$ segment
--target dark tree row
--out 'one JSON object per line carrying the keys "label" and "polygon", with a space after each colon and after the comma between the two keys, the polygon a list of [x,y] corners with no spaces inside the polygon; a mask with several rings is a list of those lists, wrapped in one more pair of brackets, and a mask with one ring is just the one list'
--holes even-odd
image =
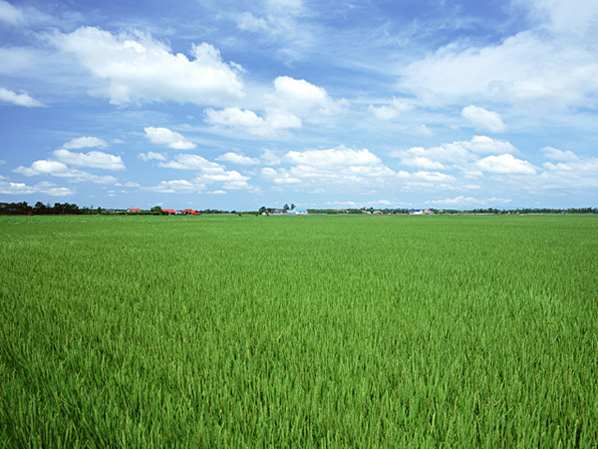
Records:
{"label": "dark tree row", "polygon": [[30,206],[27,202],[20,202],[16,203],[0,203],[0,215],[49,215],[80,214],[85,213],[88,209],[80,209],[76,204],[64,203],[56,203],[52,206],[49,204],[44,204],[41,202],[37,202],[34,206]]}
{"label": "dark tree row", "polygon": [[[112,213],[127,214],[128,210],[95,209],[86,207],[82,208],[75,204],[66,203],[44,204],[38,201],[33,207],[26,202],[17,202],[15,203],[0,203],[0,215],[58,215],[101,214]],[[444,210],[432,209],[435,213],[448,214],[458,213],[497,214],[513,213],[526,214],[561,214],[565,213],[576,214],[598,214],[598,208],[586,207],[584,208],[568,208],[564,209],[542,208],[526,208],[503,210],[493,208],[466,210]],[[367,211],[372,212],[376,209],[371,208],[337,210],[329,209],[309,209],[308,213],[317,213],[334,214],[343,213],[358,214]],[[199,212],[206,214],[213,214],[238,213],[235,211],[228,211],[212,209],[206,209]],[[408,213],[408,209],[385,209],[383,213],[404,214]],[[157,206],[148,211],[141,211],[141,213],[159,215],[164,212]],[[275,209],[263,206],[258,213],[272,213]],[[288,211],[288,206],[283,211]]]}

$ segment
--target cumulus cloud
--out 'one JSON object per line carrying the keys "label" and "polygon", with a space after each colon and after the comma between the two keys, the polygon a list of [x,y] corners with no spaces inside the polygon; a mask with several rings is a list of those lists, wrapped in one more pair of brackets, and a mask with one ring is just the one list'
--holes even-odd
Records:
{"label": "cumulus cloud", "polygon": [[217,183],[222,183],[222,187],[226,189],[240,189],[249,187],[248,182],[250,178],[236,171],[227,170],[219,164],[208,160],[198,155],[188,154],[181,154],[176,156],[173,160],[166,162],[159,162],[158,167],[182,170],[193,170],[198,172],[195,182],[203,184]]}
{"label": "cumulus cloud", "polygon": [[389,156],[399,158],[401,165],[429,170],[439,170],[451,168],[448,165],[463,166],[478,159],[478,154],[503,154],[516,152],[516,148],[509,142],[491,138],[486,136],[475,136],[469,141],[457,141],[430,148],[414,147],[407,150],[402,150],[391,152]]}
{"label": "cumulus cloud", "polygon": [[396,98],[393,98],[388,104],[384,104],[379,106],[369,105],[369,111],[379,120],[386,121],[394,119],[402,113],[413,109],[412,103],[408,101]]}
{"label": "cumulus cloud", "polygon": [[150,35],[139,32],[117,35],[95,27],[82,27],[69,34],[55,33],[50,40],[63,52],[74,54],[82,65],[86,69],[95,77],[106,82],[108,86],[102,89],[101,93],[107,95],[113,104],[123,104],[138,102],[172,101],[182,103],[192,103],[200,105],[222,105],[244,97],[243,84],[239,78],[237,65],[224,62],[219,51],[210,44],[204,43],[192,46],[190,59],[182,53],[173,53],[167,45],[154,39]]}
{"label": "cumulus cloud", "polygon": [[144,128],[146,136],[153,144],[164,145],[170,148],[178,150],[187,150],[195,148],[195,144],[185,139],[182,135],[167,128],[148,127]]}
{"label": "cumulus cloud", "polygon": [[[425,169],[440,170],[448,168],[441,160],[447,160],[448,153],[442,147],[440,148],[427,150],[421,147],[414,147],[405,151],[399,152],[394,152],[393,155],[400,158],[401,165]],[[457,154],[454,154],[449,157],[454,158]],[[462,153],[466,156],[466,151]]]}
{"label": "cumulus cloud", "polygon": [[252,110],[245,110],[235,107],[231,107],[220,110],[215,110],[210,108],[205,111],[206,117],[206,122],[214,125],[242,129],[249,133],[254,135],[265,136],[275,135],[277,131],[292,128],[298,128],[302,126],[301,120],[293,114],[277,110],[268,110],[264,118],[259,116]]}
{"label": "cumulus cloud", "polygon": [[275,169],[271,167],[267,167],[261,170],[262,177],[278,184],[300,184],[307,187],[320,186],[324,184],[338,184],[358,189],[366,187],[370,188],[389,182],[395,175],[393,171],[384,165],[380,158],[367,149],[357,150],[341,146],[335,148],[320,150],[311,149],[303,151],[290,151],[283,155],[282,160],[291,167]]}
{"label": "cumulus cloud", "polygon": [[276,103],[280,108],[300,114],[306,114],[311,111],[315,111],[325,114],[333,114],[342,111],[342,103],[336,102],[331,99],[325,89],[310,83],[302,79],[298,80],[287,76],[280,76],[275,79],[274,83],[275,93],[275,98],[271,100]]}
{"label": "cumulus cloud", "polygon": [[503,198],[499,198],[493,197],[486,200],[482,200],[474,197],[468,197],[461,195],[456,197],[437,200],[426,201],[425,204],[432,206],[446,206],[450,207],[461,206],[481,206],[491,204],[507,204],[513,201],[511,199]]}
{"label": "cumulus cloud", "polygon": [[477,154],[488,154],[492,153],[495,154],[512,153],[516,151],[516,148],[510,143],[506,141],[491,138],[487,136],[474,136],[470,142],[456,142],[456,144],[461,144],[465,148]]}
{"label": "cumulus cloud", "polygon": [[[579,157],[568,151],[557,154],[561,159],[555,159],[555,163],[551,162],[545,162],[542,166],[544,170],[539,177],[545,188],[566,188],[571,191],[577,191],[584,188],[597,188],[598,186],[598,158],[594,157]],[[575,160],[571,155],[575,155]],[[566,160],[562,158],[570,158]]]}
{"label": "cumulus cloud", "polygon": [[10,90],[4,88],[0,88],[0,101],[10,103],[18,106],[29,107],[44,107],[43,103],[42,103],[25,93],[18,94]]}
{"label": "cumulus cloud", "polygon": [[351,149],[343,146],[340,146],[335,148],[323,150],[289,151],[285,156],[285,160],[294,164],[321,168],[332,169],[347,167],[380,167],[382,163],[378,156],[366,149],[358,150]]}
{"label": "cumulus cloud", "polygon": [[196,193],[200,193],[203,186],[199,186],[187,180],[172,180],[168,181],[161,181],[159,185],[152,187],[147,189],[159,193],[174,193],[183,194]]}
{"label": "cumulus cloud", "polygon": [[542,165],[546,171],[557,172],[572,172],[580,175],[584,173],[588,174],[593,173],[598,173],[598,158],[577,158],[555,163],[547,162]]}
{"label": "cumulus cloud", "polygon": [[568,162],[575,161],[579,159],[577,155],[571,151],[564,151],[551,147],[546,147],[541,150],[548,159]]}
{"label": "cumulus cloud", "polygon": [[166,161],[167,159],[163,154],[155,152],[149,152],[145,153],[139,153],[138,158],[146,162],[151,160]]}
{"label": "cumulus cloud", "polygon": [[464,204],[471,205],[476,205],[483,204],[483,201],[477,199],[473,197],[466,197],[461,195],[454,198],[448,198],[440,200],[434,200],[425,202],[426,205],[447,206],[466,205]]}
{"label": "cumulus cloud", "polygon": [[503,132],[506,128],[499,114],[495,112],[489,111],[483,108],[470,105],[462,109],[461,115],[476,127],[481,129],[485,129],[492,132]]}
{"label": "cumulus cloud", "polygon": [[22,195],[37,194],[41,193],[46,195],[59,197],[68,196],[74,194],[75,190],[70,188],[58,186],[54,184],[45,182],[39,183],[32,186],[24,183],[8,182],[0,181],[0,193],[10,195]]}
{"label": "cumulus cloud", "polygon": [[227,162],[240,165],[256,165],[260,164],[260,159],[248,157],[237,153],[232,152],[228,152],[216,158],[217,161]]}
{"label": "cumulus cloud", "polygon": [[[497,101],[518,105],[563,108],[595,106],[598,92],[598,79],[595,75],[598,64],[598,56],[591,43],[591,38],[587,38],[560,27],[549,27],[548,31],[541,26],[512,35],[499,43],[474,48],[467,42],[454,42],[419,60],[413,62],[404,69],[399,84],[400,88],[415,95],[421,103],[429,105],[443,105],[480,99],[490,102]],[[582,17],[577,7],[570,3],[541,0],[545,4],[560,4],[571,11],[566,16],[570,18],[574,15],[586,24],[597,21],[595,16]],[[592,0],[577,0],[573,3],[586,5]]]}
{"label": "cumulus cloud", "polygon": [[297,177],[292,176],[287,170],[280,170],[280,172],[270,167],[267,167],[262,169],[261,173],[262,177],[271,181],[277,184],[297,184],[301,183],[301,179]]}
{"label": "cumulus cloud", "polygon": [[263,150],[260,156],[260,159],[263,164],[273,166],[280,165],[281,161],[280,155],[276,152],[268,149],[264,150]]}
{"label": "cumulus cloud", "polygon": [[100,176],[79,170],[70,168],[62,162],[53,160],[38,160],[33,162],[30,167],[19,166],[14,172],[28,176],[38,176],[42,175],[66,178],[70,181],[75,182],[90,182],[100,184],[114,184],[118,181],[112,176]]}
{"label": "cumulus cloud", "polygon": [[477,166],[482,170],[488,172],[502,174],[535,174],[536,170],[534,166],[528,162],[516,158],[510,154],[503,154],[498,156],[489,156],[477,162]]}
{"label": "cumulus cloud", "polygon": [[109,170],[124,170],[125,167],[121,157],[98,151],[93,151],[86,153],[81,153],[71,152],[65,149],[60,149],[53,153],[54,157],[59,161],[69,165],[102,169]]}
{"label": "cumulus cloud", "polygon": [[181,154],[176,156],[173,160],[166,162],[162,162],[158,164],[160,167],[184,170],[201,170],[207,172],[218,172],[222,170],[222,166],[216,163],[209,161],[201,156],[192,154]]}
{"label": "cumulus cloud", "polygon": [[96,148],[100,147],[101,148],[105,148],[109,145],[102,139],[95,137],[84,136],[77,138],[73,139],[63,145],[63,148],[68,149]]}
{"label": "cumulus cloud", "polygon": [[398,178],[407,180],[416,181],[427,183],[441,183],[443,184],[452,183],[456,181],[455,177],[446,173],[421,170],[421,171],[414,172],[412,173],[404,171],[399,171],[397,174]]}

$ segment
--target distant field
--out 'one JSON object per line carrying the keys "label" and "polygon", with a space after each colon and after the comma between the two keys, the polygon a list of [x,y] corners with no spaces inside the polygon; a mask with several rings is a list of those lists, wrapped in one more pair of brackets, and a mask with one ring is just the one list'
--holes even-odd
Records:
{"label": "distant field", "polygon": [[157,217],[0,217],[0,447],[362,447],[413,447],[596,448],[598,437],[598,216],[378,216],[259,217],[247,216]]}

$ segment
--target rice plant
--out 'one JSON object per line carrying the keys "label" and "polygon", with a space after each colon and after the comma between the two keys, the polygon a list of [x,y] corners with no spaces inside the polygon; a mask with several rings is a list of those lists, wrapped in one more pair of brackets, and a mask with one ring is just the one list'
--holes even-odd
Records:
{"label": "rice plant", "polygon": [[595,447],[598,443],[598,220],[593,216],[500,216],[370,217],[354,216],[290,217],[212,216],[190,217],[0,217],[0,446],[5,447],[444,447]]}

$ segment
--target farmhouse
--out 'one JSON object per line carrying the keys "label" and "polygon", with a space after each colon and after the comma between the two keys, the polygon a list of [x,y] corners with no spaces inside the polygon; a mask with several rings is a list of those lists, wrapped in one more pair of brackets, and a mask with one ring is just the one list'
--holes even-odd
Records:
{"label": "farmhouse", "polygon": [[432,210],[428,209],[423,209],[419,210],[411,210],[409,211],[409,215],[433,215],[434,213]]}
{"label": "farmhouse", "polygon": [[141,213],[141,209],[139,208],[129,208],[127,211],[130,213]]}
{"label": "farmhouse", "polygon": [[162,212],[167,214],[170,215],[174,215],[176,214],[175,210],[171,209],[162,209]]}
{"label": "farmhouse", "polygon": [[308,215],[307,209],[301,208],[295,208],[290,210],[289,211],[288,209],[287,214],[292,215]]}

